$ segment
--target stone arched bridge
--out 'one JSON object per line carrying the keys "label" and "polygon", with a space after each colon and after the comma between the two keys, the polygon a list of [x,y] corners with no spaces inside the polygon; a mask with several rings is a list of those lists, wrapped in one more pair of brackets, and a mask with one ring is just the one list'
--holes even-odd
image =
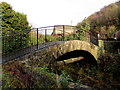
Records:
{"label": "stone arched bridge", "polygon": [[68,52],[68,57],[70,52],[71,54],[71,52],[75,54],[73,55],[77,55],[79,51],[79,54],[88,57],[86,56],[90,56],[87,58],[93,58],[97,60],[98,56],[98,46],[95,45],[89,42],[82,41],[78,40],[72,40],[70,41],[58,41],[53,45],[50,46],[34,52],[27,55],[21,58],[18,59],[22,60],[23,63],[26,63],[30,65],[31,67],[31,65],[35,65],[39,66],[38,65],[40,66],[53,62],[62,56],[64,57],[64,54],[65,56]]}

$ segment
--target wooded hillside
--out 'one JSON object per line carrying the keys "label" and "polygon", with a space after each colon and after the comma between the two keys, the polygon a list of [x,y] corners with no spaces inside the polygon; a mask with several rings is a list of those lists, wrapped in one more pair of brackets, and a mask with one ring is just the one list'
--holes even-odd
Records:
{"label": "wooded hillside", "polygon": [[[110,5],[103,7],[100,11],[96,12],[88,17],[86,19],[90,25],[90,29],[92,33],[93,31],[94,35],[95,33],[99,33],[102,39],[103,38],[114,38],[114,35],[116,31],[120,30],[120,1],[118,1],[118,2],[110,4]],[[77,25],[78,29],[82,23],[83,22],[79,23]]]}

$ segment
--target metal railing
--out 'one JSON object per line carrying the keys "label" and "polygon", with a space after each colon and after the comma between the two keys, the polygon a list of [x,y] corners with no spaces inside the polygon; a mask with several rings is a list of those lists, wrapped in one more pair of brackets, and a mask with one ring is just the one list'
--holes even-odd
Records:
{"label": "metal railing", "polygon": [[91,34],[87,32],[83,33],[77,32],[77,30],[75,26],[61,25],[57,25],[55,26],[51,26],[36,28],[34,28],[30,30],[15,31],[10,33],[5,34],[3,33],[0,37],[1,39],[2,37],[2,61],[3,63],[8,61],[11,60],[18,58],[27,54],[43,48],[44,48],[44,44],[48,42],[60,41],[75,40],[86,40],[91,42],[97,45],[98,44],[98,40],[95,36],[89,35]]}

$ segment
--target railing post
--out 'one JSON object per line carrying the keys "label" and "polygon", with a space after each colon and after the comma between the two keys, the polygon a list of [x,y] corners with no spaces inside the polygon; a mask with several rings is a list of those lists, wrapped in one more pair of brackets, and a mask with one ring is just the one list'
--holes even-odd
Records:
{"label": "railing post", "polygon": [[37,49],[39,49],[38,44],[38,27],[37,30]]}
{"label": "railing post", "polygon": [[54,24],[53,33],[52,35],[55,35],[55,26]]}
{"label": "railing post", "polygon": [[45,42],[47,42],[47,29],[45,29]]}
{"label": "railing post", "polygon": [[79,33],[79,40],[81,40],[81,34],[80,36],[81,32],[82,31],[77,32]]}
{"label": "railing post", "polygon": [[65,26],[63,24],[63,42],[64,40],[65,30]]}

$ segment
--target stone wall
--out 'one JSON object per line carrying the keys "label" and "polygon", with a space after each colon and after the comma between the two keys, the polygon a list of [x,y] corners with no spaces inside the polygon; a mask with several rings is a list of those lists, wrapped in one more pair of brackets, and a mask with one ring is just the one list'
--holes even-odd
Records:
{"label": "stone wall", "polygon": [[101,53],[118,53],[118,49],[120,49],[120,41],[112,40],[114,41],[106,40],[99,40],[99,48],[101,49]]}

